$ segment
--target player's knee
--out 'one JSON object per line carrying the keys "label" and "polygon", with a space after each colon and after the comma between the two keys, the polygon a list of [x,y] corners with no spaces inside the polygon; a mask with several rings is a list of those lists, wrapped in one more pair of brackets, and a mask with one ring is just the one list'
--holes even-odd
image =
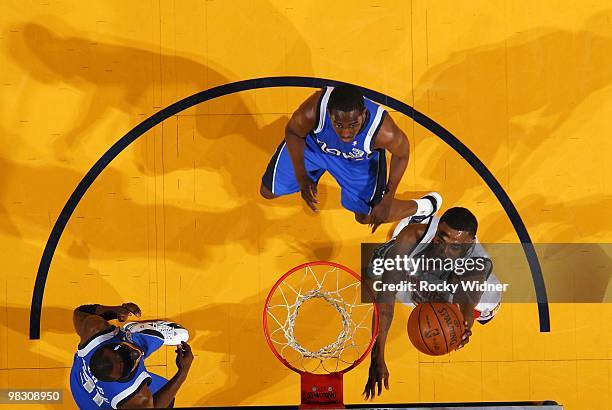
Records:
{"label": "player's knee", "polygon": [[268,188],[262,183],[260,187],[260,194],[263,198],[268,199],[273,199],[277,197],[271,192],[269,188]]}
{"label": "player's knee", "polygon": [[368,224],[370,220],[370,215],[359,213],[355,213],[355,219],[358,223],[363,224]]}

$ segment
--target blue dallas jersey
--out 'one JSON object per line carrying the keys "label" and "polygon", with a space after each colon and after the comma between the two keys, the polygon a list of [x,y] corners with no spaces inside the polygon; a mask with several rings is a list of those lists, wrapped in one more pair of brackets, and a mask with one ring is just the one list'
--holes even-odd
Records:
{"label": "blue dallas jersey", "polygon": [[[351,142],[343,142],[334,130],[328,111],[328,103],[333,87],[327,87],[322,90],[321,96],[318,102],[315,128],[306,137],[304,152],[304,167],[310,179],[316,183],[326,171],[336,180],[341,188],[341,204],[348,210],[361,214],[370,214],[372,207],[383,197],[386,184],[386,162],[384,149],[374,149],[377,134],[385,118],[386,111],[365,97],[364,102],[367,113],[365,123]],[[276,196],[288,195],[299,191],[299,184],[296,178],[289,153],[284,138],[272,157],[262,178],[262,184]]]}
{"label": "blue dallas jersey", "polygon": [[375,139],[381,125],[382,125],[386,112],[382,107],[368,99],[364,98],[365,107],[367,111],[367,117],[365,122],[360,130],[353,140],[349,142],[343,142],[334,130],[327,106],[332,91],[335,87],[325,87],[322,91],[322,95],[318,104],[317,111],[317,124],[315,129],[309,134],[308,138],[315,142],[324,153],[350,161],[358,162],[377,161],[379,153],[374,148]]}
{"label": "blue dallas jersey", "polygon": [[[98,334],[80,347],[74,356],[70,377],[70,388],[75,401],[80,409],[116,409],[121,403],[126,401],[134,395],[145,382],[153,393],[159,389],[166,380],[149,372],[145,368],[144,359],[163,345],[163,336],[150,334],[125,332],[113,326],[111,328]],[[92,354],[101,346],[120,342],[127,342],[132,343],[144,351],[144,356],[140,362],[136,371],[132,378],[125,382],[107,382],[96,379],[91,373],[89,365]],[[155,389],[150,383],[155,383]]]}

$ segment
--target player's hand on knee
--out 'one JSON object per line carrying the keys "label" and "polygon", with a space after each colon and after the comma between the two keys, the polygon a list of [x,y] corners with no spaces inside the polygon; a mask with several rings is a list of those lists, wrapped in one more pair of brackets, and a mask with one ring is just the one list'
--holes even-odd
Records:
{"label": "player's hand on knee", "polygon": [[384,197],[381,201],[372,208],[370,224],[371,229],[373,234],[382,223],[387,222],[390,213],[392,198],[390,197]]}
{"label": "player's hand on knee", "polygon": [[120,306],[113,309],[117,315],[117,320],[121,322],[125,322],[131,314],[137,317],[141,317],[141,310],[135,303],[129,302],[128,303],[124,303]]}
{"label": "player's hand on knee", "polygon": [[313,181],[307,176],[305,176],[299,179],[300,192],[302,197],[306,203],[314,212],[318,212],[317,206],[318,202],[316,198],[317,194],[317,184]]}

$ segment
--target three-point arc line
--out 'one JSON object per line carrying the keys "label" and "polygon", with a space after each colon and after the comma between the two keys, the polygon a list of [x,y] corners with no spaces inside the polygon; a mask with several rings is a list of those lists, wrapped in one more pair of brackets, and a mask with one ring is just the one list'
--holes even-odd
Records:
{"label": "three-point arc line", "polygon": [[[170,105],[144,120],[121,138],[104,153],[80,181],[64,206],[53,227],[43,252],[35,281],[30,312],[30,339],[39,339],[42,304],[45,286],[52,259],[62,234],[71,216],[82,198],[100,173],[127,147],[140,136],[166,119],[179,113],[195,105],[218,97],[249,90],[277,87],[299,87],[320,88],[326,85],[340,84],[342,82],[321,78],[288,76],[251,79],[221,85],[192,95]],[[507,214],[521,242],[531,272],[537,300],[540,332],[550,332],[550,321],[547,295],[539,261],[527,230],[516,208],[505,191],[494,176],[476,155],[456,137],[439,124],[414,108],[398,100],[378,92],[366,88],[360,87],[366,96],[372,100],[406,115],[441,139],[466,160],[479,175],[495,195]]]}

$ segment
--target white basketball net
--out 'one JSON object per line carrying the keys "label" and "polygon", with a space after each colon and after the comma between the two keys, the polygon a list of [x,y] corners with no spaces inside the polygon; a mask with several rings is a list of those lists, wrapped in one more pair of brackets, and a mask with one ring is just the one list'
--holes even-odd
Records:
{"label": "white basketball net", "polygon": [[[352,365],[356,359],[351,361],[342,356],[347,349],[354,349],[358,356],[368,348],[371,338],[371,331],[369,326],[364,326],[364,321],[370,323],[373,307],[372,303],[358,303],[360,299],[361,285],[357,279],[353,278],[353,283],[346,285],[340,283],[340,274],[350,275],[339,268],[325,265],[320,267],[328,269],[319,280],[312,267],[308,266],[304,268],[305,272],[299,287],[292,286],[286,281],[281,282],[277,289],[283,299],[282,303],[268,305],[266,310],[270,318],[278,325],[277,329],[269,332],[270,341],[280,346],[279,353],[285,359],[285,350],[289,347],[296,351],[301,358],[304,369],[304,359],[315,359],[319,362],[314,368],[306,369],[314,374],[317,370],[323,370],[329,373],[339,371],[342,365]],[[294,329],[300,308],[305,302],[318,297],[333,307],[340,315],[342,329],[335,341],[322,347],[315,351],[308,350],[296,340]],[[303,290],[305,280],[309,275],[314,279],[315,289]],[[366,331],[365,343],[357,343],[356,333],[361,329]],[[352,318],[356,308],[363,308],[363,313],[358,313],[363,317],[357,322]],[[328,279],[335,277],[335,283],[331,284],[331,290],[324,289],[325,281],[332,282]],[[294,367],[296,361],[291,362],[287,359]],[[344,299],[350,295],[350,301]]]}

